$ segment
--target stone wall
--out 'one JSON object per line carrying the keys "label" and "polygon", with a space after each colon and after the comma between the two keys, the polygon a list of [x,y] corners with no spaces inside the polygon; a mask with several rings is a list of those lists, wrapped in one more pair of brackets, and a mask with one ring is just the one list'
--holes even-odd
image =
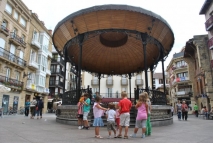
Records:
{"label": "stone wall", "polygon": [[[162,105],[153,105],[152,108],[151,120],[152,126],[160,126],[169,125],[173,123],[173,119],[170,112],[170,106]],[[60,123],[72,125],[77,125],[77,113],[78,107],[75,105],[63,105],[58,107],[59,111],[58,109],[57,114],[56,121]],[[135,115],[137,114],[131,114],[131,118],[133,121],[131,119],[130,123],[131,126],[134,126],[135,119]],[[90,125],[93,121],[92,114],[92,110],[91,113],[89,115],[88,119],[90,123]],[[103,117],[104,123],[106,123],[106,119],[104,118]]]}

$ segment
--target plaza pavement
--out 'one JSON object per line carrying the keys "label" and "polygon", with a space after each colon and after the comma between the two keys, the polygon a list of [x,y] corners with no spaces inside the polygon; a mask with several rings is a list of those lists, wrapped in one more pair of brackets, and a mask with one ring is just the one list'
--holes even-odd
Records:
{"label": "plaza pavement", "polygon": [[[154,127],[151,136],[144,139],[140,138],[141,134],[140,131],[137,138],[121,139],[107,139],[108,134],[106,128],[106,127],[101,128],[100,134],[105,138],[103,139],[98,139],[94,138],[94,128],[92,127],[88,130],[78,130],[77,126],[73,126],[61,124],[56,122],[54,114],[45,114],[42,119],[30,119],[21,115],[12,116],[14,115],[4,116],[4,118],[0,118],[0,143],[95,143],[116,143],[120,142],[127,143],[137,143],[141,142],[152,143],[213,143],[213,120],[204,120],[201,118],[196,118],[191,115],[187,121],[178,121],[176,114],[174,117],[174,121],[173,125],[166,126],[160,127]],[[129,134],[133,133],[133,128],[129,128]]]}

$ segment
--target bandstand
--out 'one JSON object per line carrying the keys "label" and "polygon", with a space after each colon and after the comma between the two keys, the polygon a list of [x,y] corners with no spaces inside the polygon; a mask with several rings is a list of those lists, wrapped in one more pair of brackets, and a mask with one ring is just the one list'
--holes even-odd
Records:
{"label": "bandstand", "polygon": [[[105,75],[109,76],[118,75],[127,75],[129,79],[130,89],[130,100],[137,100],[140,92],[144,91],[148,92],[152,102],[153,108],[151,119],[153,126],[167,125],[172,124],[173,120],[169,112],[170,107],[166,105],[165,82],[164,65],[164,61],[173,47],[174,41],[174,35],[168,23],[160,16],[152,12],[142,8],[125,5],[101,5],[83,9],[69,15],[59,22],[55,28],[53,35],[53,43],[57,51],[64,58],[65,63],[70,62],[73,66],[72,70],[76,77],[76,89],[71,91],[64,92],[62,96],[62,104],[59,108],[56,120],[58,122],[69,124],[73,124],[77,123],[76,115],[77,109],[76,105],[82,92],[87,92],[91,94],[91,90],[89,85],[87,89],[81,89],[81,72],[86,71],[98,77],[99,81],[99,88],[101,78]],[[159,62],[161,62],[162,66],[164,92],[150,90],[148,86],[148,79],[147,72],[149,70],[153,76],[153,71]],[[135,97],[131,97],[131,77],[141,72],[145,72],[145,88],[143,89],[135,88]],[[132,111],[131,120],[135,120],[135,113]],[[66,71],[63,76],[66,77]],[[65,79],[64,81],[64,88],[65,86]]]}

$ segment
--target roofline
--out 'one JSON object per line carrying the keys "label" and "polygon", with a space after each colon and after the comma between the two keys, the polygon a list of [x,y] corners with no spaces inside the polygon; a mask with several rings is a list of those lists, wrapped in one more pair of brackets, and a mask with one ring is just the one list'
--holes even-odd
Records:
{"label": "roofline", "polygon": [[126,5],[120,5],[110,4],[108,5],[100,5],[87,8],[83,9],[80,10],[69,15],[63,19],[59,22],[58,23],[55,28],[53,33],[55,33],[55,32],[62,24],[68,20],[72,19],[78,16],[88,13],[96,11],[107,10],[126,10],[140,13],[148,15],[153,17],[154,18],[158,19],[164,23],[164,24],[168,26],[173,34],[174,36],[174,33],[170,26],[165,19],[164,19],[159,15],[156,14],[151,11],[149,11],[145,9],[138,7]]}
{"label": "roofline", "polygon": [[209,7],[213,0],[205,0],[205,1],[199,13],[201,15],[206,13],[206,11]]}

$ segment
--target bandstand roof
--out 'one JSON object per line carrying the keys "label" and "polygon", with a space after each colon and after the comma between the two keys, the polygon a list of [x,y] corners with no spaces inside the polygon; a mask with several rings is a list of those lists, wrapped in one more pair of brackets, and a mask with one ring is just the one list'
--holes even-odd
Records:
{"label": "bandstand roof", "polygon": [[146,51],[147,59],[147,66],[156,65],[160,57],[162,56],[159,47],[160,44],[163,48],[163,57],[168,55],[174,43],[174,35],[168,23],[160,16],[152,12],[142,8],[124,5],[103,5],[99,6],[96,6],[84,9],[71,14],[58,23],[54,31],[53,38],[53,42],[56,49],[61,55],[67,54],[71,63],[78,66],[79,54],[78,36],[84,34],[84,41],[82,45],[82,69],[91,72],[105,74],[124,74],[138,72],[144,70],[144,64],[143,47],[141,37],[141,33],[145,33],[147,32],[152,39],[148,42]]}

